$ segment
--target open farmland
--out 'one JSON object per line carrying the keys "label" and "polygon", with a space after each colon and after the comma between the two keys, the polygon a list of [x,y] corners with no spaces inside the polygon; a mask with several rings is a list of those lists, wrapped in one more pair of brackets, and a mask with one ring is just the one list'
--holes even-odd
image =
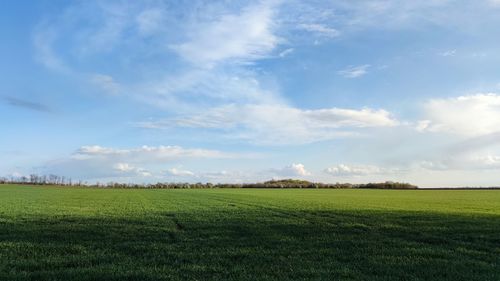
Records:
{"label": "open farmland", "polygon": [[237,189],[165,190],[66,188],[11,185],[0,185],[0,280],[7,280],[482,280],[500,280],[500,190],[397,190]]}

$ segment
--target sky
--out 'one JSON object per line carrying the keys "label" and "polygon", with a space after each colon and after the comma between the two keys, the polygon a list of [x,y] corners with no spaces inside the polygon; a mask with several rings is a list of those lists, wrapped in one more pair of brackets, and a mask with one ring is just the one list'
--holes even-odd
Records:
{"label": "sky", "polygon": [[0,176],[14,177],[32,174],[55,174],[89,182],[252,182],[284,178],[294,178],[322,182],[347,182],[402,181],[425,187],[500,186],[500,1],[415,0],[231,1],[166,0],[162,1],[69,1],[57,0],[19,1],[0,1]]}

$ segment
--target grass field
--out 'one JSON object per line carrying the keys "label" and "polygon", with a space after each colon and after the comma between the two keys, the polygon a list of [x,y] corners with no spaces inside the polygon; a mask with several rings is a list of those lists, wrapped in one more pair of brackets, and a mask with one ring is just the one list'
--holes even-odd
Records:
{"label": "grass field", "polygon": [[0,185],[0,280],[455,280],[500,280],[500,191],[394,190],[259,190],[252,189],[186,190],[113,190]]}

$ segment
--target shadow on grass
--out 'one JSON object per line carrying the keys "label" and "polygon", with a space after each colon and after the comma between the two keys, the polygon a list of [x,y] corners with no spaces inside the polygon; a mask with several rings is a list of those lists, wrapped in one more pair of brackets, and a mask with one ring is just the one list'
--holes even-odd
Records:
{"label": "shadow on grass", "polygon": [[314,212],[283,212],[261,211],[231,212],[227,210],[198,213],[156,213],[138,218],[39,217],[31,219],[0,222],[0,280],[7,280],[482,280],[500,280],[500,216],[465,216],[428,213],[358,211]]}

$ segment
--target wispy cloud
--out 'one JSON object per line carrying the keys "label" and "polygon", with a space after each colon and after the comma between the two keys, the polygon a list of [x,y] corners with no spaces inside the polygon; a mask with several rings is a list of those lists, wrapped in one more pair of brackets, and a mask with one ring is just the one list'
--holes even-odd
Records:
{"label": "wispy cloud", "polygon": [[326,26],[322,24],[314,23],[303,23],[298,25],[298,28],[307,31],[311,32],[317,35],[332,38],[336,37],[340,35],[339,31],[331,27]]}
{"label": "wispy cloud", "polygon": [[148,36],[153,35],[157,32],[162,29],[162,24],[163,26],[166,16],[164,10],[156,8],[152,8],[144,10],[137,15],[136,18],[137,27],[140,33],[144,36]]}
{"label": "wispy cloud", "polygon": [[44,112],[49,113],[47,112],[52,112],[52,109],[46,105],[43,104],[38,102],[22,99],[15,97],[8,96],[3,98],[6,103],[12,106],[18,107],[21,108],[40,112]]}
{"label": "wispy cloud", "polygon": [[187,60],[197,65],[212,67],[218,63],[227,61],[239,63],[248,63],[266,57],[278,44],[280,40],[273,32],[273,28],[274,22],[273,17],[274,13],[273,9],[275,5],[271,2],[265,3],[263,2],[258,4],[249,6],[244,9],[238,14],[227,14],[212,22],[201,22],[192,30],[190,30],[190,39],[186,42],[178,44],[172,44],[171,48]]}
{"label": "wispy cloud", "polygon": [[286,49],[279,53],[279,57],[283,57],[282,58],[287,56],[293,53],[294,51],[294,49],[293,48],[289,48],[287,49]]}
{"label": "wispy cloud", "polygon": [[59,35],[56,29],[44,23],[39,26],[35,31],[33,37],[33,42],[35,49],[35,59],[43,65],[49,69],[63,73],[68,73],[69,69],[65,62],[59,56],[54,48],[54,43],[58,36]]}
{"label": "wispy cloud", "polygon": [[340,75],[346,78],[358,78],[363,76],[367,74],[368,72],[368,68],[371,66],[368,64],[364,64],[366,65],[355,66],[351,66],[337,72]]}
{"label": "wispy cloud", "polygon": [[214,107],[224,104],[271,104],[280,103],[284,100],[279,94],[263,87],[257,75],[253,71],[231,67],[227,69],[221,69],[221,68],[208,70],[204,69],[195,69],[183,73],[172,75],[167,75],[162,79],[142,83],[130,87],[130,91],[139,99],[150,104],[167,109],[174,112],[194,110],[192,111],[205,111],[207,107]]}
{"label": "wispy cloud", "polygon": [[466,153],[462,154],[460,153],[455,155],[448,155],[440,159],[436,159],[428,160],[420,162],[420,167],[426,169],[430,170],[443,171],[450,171],[457,170],[459,171],[500,170],[500,155],[485,154],[471,153]]}
{"label": "wispy cloud", "polygon": [[453,49],[454,50],[447,50],[439,53],[440,56],[447,57],[452,57],[456,55],[457,54],[457,50]]}
{"label": "wispy cloud", "polygon": [[120,149],[97,146],[83,146],[76,151],[73,156],[74,159],[82,159],[103,158],[111,160],[115,162],[138,162],[161,161],[179,158],[230,158],[241,157],[241,155],[222,152],[217,150],[197,149],[188,149],[177,146],[143,146],[138,148],[126,149]]}
{"label": "wispy cloud", "polygon": [[[282,40],[277,34],[276,11],[280,5],[279,1],[269,1],[240,5],[227,5],[220,3],[207,3],[197,2],[186,8],[171,9],[160,3],[141,4],[116,2],[89,2],[70,5],[62,14],[47,19],[35,29],[33,38],[36,54],[40,62],[50,69],[73,74],[76,80],[86,81],[102,92],[133,99],[173,112],[197,111],[224,104],[273,103],[282,99],[277,93],[261,86],[259,74],[249,66],[260,59],[275,56],[274,51]],[[99,68],[83,67],[81,61],[91,60],[99,56],[105,56],[110,59],[109,64],[127,64],[125,73],[132,79],[118,81],[116,71],[103,71]],[[179,67],[161,68],[152,75],[143,71],[156,64],[150,60],[152,56],[174,63]],[[83,20],[93,23],[84,27],[78,23]],[[205,12],[197,12],[201,6]]]}
{"label": "wispy cloud", "polygon": [[248,140],[254,143],[267,144],[279,144],[308,143],[355,135],[358,129],[396,126],[400,123],[388,112],[384,110],[363,109],[359,110],[334,108],[327,109],[305,110],[282,105],[251,105],[241,106],[231,105],[213,109],[204,114],[158,121],[137,122],[136,126],[147,128],[182,127],[193,128],[220,129],[219,133],[226,132],[229,137]]}
{"label": "wispy cloud", "polygon": [[103,74],[92,74],[90,78],[91,83],[95,85],[99,88],[104,92],[112,95],[116,95],[119,94],[122,87],[119,83],[115,81],[115,79],[111,76]]}

